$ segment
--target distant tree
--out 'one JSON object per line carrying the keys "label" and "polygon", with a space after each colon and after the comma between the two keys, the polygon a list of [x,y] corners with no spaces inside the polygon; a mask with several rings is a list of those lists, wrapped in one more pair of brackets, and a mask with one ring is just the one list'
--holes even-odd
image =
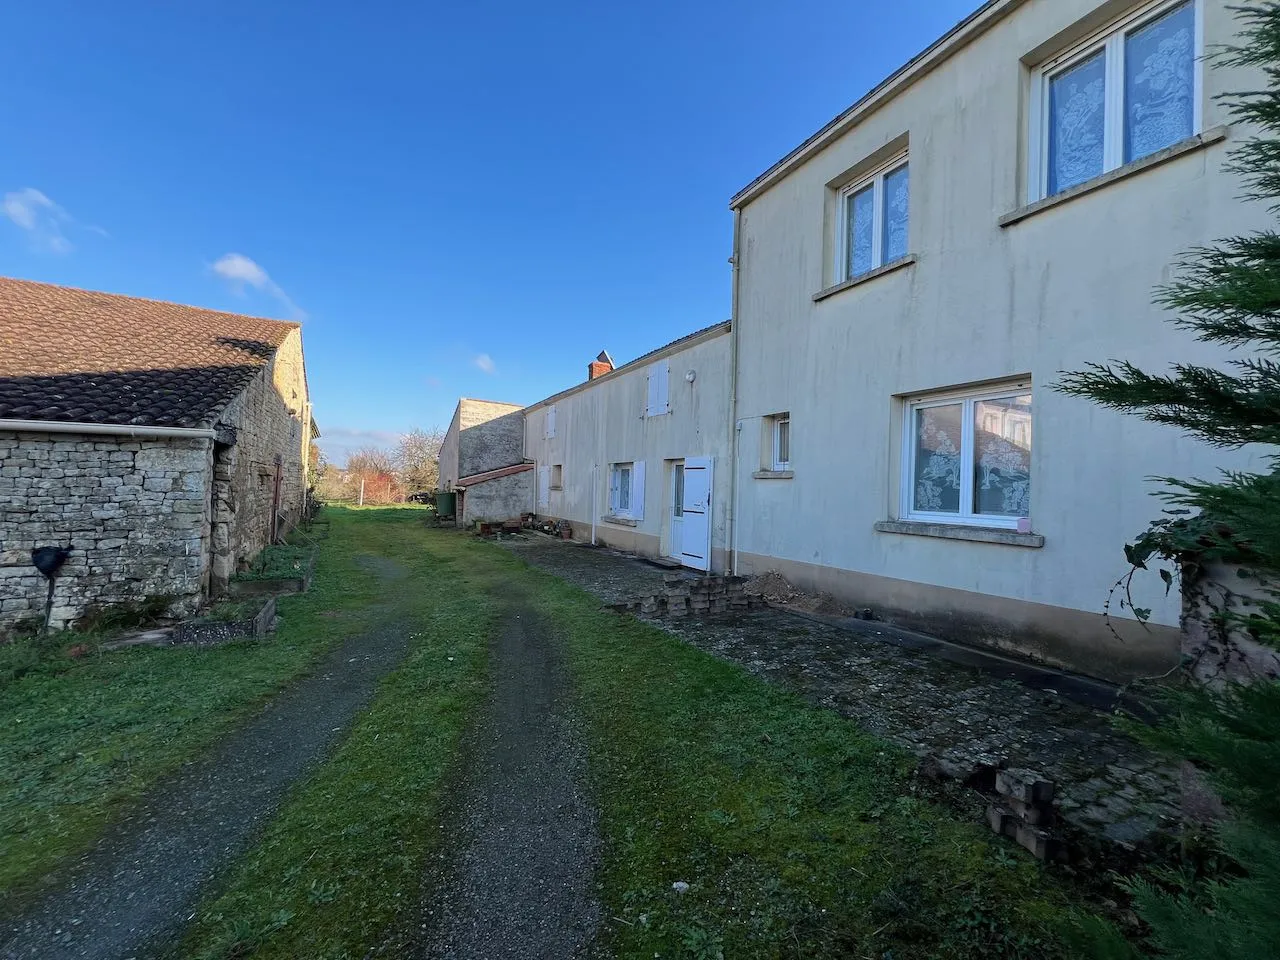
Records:
{"label": "distant tree", "polygon": [[401,437],[393,456],[395,464],[406,487],[412,491],[429,491],[437,489],[439,476],[438,457],[444,438],[444,431],[436,427],[429,430],[415,428]]}
{"label": "distant tree", "polygon": [[372,447],[366,447],[355,451],[348,456],[346,471],[349,485],[353,492],[353,499],[358,499],[363,484],[363,499],[366,504],[402,503],[405,498],[405,491],[398,475],[393,457],[388,451]]}

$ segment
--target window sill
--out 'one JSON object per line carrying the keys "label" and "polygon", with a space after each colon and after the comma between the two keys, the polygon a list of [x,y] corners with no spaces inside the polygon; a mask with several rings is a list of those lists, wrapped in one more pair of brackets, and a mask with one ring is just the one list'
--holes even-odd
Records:
{"label": "window sill", "polygon": [[911,521],[884,521],[875,523],[874,528],[877,532],[931,537],[1035,548],[1043,548],[1045,540],[1042,535],[1020,533],[1015,530],[954,524]]}
{"label": "window sill", "polygon": [[563,486],[557,485],[552,485],[547,488],[551,491],[563,491]]}
{"label": "window sill", "polygon": [[794,478],[794,471],[789,470],[760,470],[753,472],[752,476],[754,479],[769,480],[788,480]]}
{"label": "window sill", "polygon": [[917,263],[917,257],[913,253],[890,262],[861,275],[826,288],[812,295],[813,302],[818,302],[849,289],[871,281],[879,277]]}
{"label": "window sill", "polygon": [[639,522],[635,519],[624,517],[611,515],[607,515],[600,518],[602,522],[621,526],[636,527]]}
{"label": "window sill", "polygon": [[998,223],[1003,229],[1041,212],[1095,191],[1191,152],[1203,149],[1226,139],[1228,135],[1228,126],[1220,125],[1181,141],[1139,160],[1134,161],[1054,195],[1015,210],[999,218]]}

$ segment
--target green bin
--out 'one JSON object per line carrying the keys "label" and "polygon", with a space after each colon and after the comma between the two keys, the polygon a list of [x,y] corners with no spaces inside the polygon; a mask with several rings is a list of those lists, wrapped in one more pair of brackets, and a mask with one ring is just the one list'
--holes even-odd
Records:
{"label": "green bin", "polygon": [[441,491],[436,494],[436,514],[438,518],[452,518],[456,517],[456,504],[457,496],[455,492],[447,491]]}

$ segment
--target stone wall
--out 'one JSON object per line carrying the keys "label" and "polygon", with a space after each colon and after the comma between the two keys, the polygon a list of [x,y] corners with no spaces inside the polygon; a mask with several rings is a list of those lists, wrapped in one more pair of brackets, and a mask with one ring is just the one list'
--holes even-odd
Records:
{"label": "stone wall", "polygon": [[504,520],[521,518],[522,514],[533,511],[535,471],[527,470],[467,487],[463,496],[463,524],[470,524],[476,522],[499,522]]}
{"label": "stone wall", "polygon": [[72,552],[58,580],[52,622],[56,629],[71,625],[90,608],[165,596],[173,597],[171,612],[178,616],[192,613],[199,607],[207,572],[206,545],[209,534],[208,485],[211,468],[211,441],[196,439],[148,439],[70,434],[0,432],[0,632],[20,621],[42,617],[47,584],[31,564],[31,549],[41,546],[69,546]]}
{"label": "stone wall", "polygon": [[1275,601],[1280,584],[1274,574],[1260,575],[1237,564],[1214,562],[1203,566],[1189,563],[1182,567],[1183,606],[1182,629],[1182,650],[1190,675],[1201,684],[1216,689],[1231,683],[1247,683],[1280,678],[1280,652],[1258,642],[1238,620],[1224,620],[1223,615],[1242,619],[1261,612],[1261,603]]}
{"label": "stone wall", "polygon": [[509,404],[485,401],[465,400],[461,406],[458,458],[458,470],[460,478],[523,463],[524,419],[522,408]]}
{"label": "stone wall", "polygon": [[275,532],[282,536],[301,519],[307,483],[310,413],[303,361],[300,331],[293,331],[283,342],[272,361],[256,376],[245,391],[225,408],[217,423],[221,439],[215,449],[213,550],[211,592],[220,594],[233,574],[250,563],[262,548],[271,542],[273,531],[272,508],[276,500],[276,477],[281,478]]}
{"label": "stone wall", "polygon": [[523,463],[524,421],[523,408],[514,404],[463,398],[459,402],[441,448],[439,458],[440,490],[452,490],[459,479]]}

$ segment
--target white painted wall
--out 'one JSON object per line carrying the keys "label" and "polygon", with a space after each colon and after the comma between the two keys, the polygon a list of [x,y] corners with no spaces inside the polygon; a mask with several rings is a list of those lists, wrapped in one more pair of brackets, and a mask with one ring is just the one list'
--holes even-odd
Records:
{"label": "white painted wall", "polygon": [[[1009,16],[741,209],[737,245],[740,272],[734,332],[740,353],[737,548],[748,554],[1082,611],[1100,611],[1111,583],[1126,570],[1120,547],[1161,510],[1144,476],[1212,477],[1220,467],[1248,466],[1249,456],[1214,451],[1179,434],[1051,391],[1059,372],[1110,358],[1128,359],[1151,371],[1172,361],[1221,362],[1222,354],[1175,330],[1151,303],[1152,287],[1171,278],[1170,264],[1187,248],[1270,224],[1264,208],[1238,202],[1239,182],[1220,170],[1229,149],[1244,131],[1232,130],[1227,142],[1205,147],[1003,228],[996,221],[1026,201],[1022,161],[1029,69],[1023,60],[1100,6],[1092,0],[1048,0],[1018,5]],[[1046,544],[1039,550],[875,532],[874,523],[898,516],[899,395],[1030,373],[1034,397],[1032,523]],[[816,302],[812,295],[832,284],[833,182],[879,150],[903,137],[910,138],[910,249],[919,262]],[[752,480],[761,458],[759,417],[789,410],[794,480]],[[1212,96],[1253,82],[1238,73],[1206,70],[1203,130],[1227,120]],[[1176,624],[1179,605],[1153,575],[1138,585],[1138,604],[1155,608],[1158,623]],[[1235,28],[1222,3],[1206,0],[1206,43],[1228,40]]]}
{"label": "white painted wall", "polygon": [[[571,521],[575,540],[589,540],[594,515],[598,542],[655,556],[660,549],[664,523],[669,517],[669,471],[672,460],[698,456],[713,457],[718,468],[713,496],[712,557],[717,569],[724,569],[729,477],[729,396],[730,338],[725,324],[701,336],[625,366],[608,375],[530,407],[525,410],[525,455],[542,469],[562,465],[562,490],[551,489],[549,506],[537,508],[540,515]],[[645,462],[645,515],[632,526],[598,519],[609,512],[609,466],[615,462]],[[649,368],[656,363],[669,364],[669,414],[645,417]],[[555,406],[555,437],[546,437],[549,410]],[[692,370],[695,376],[691,383],[685,376]]]}

